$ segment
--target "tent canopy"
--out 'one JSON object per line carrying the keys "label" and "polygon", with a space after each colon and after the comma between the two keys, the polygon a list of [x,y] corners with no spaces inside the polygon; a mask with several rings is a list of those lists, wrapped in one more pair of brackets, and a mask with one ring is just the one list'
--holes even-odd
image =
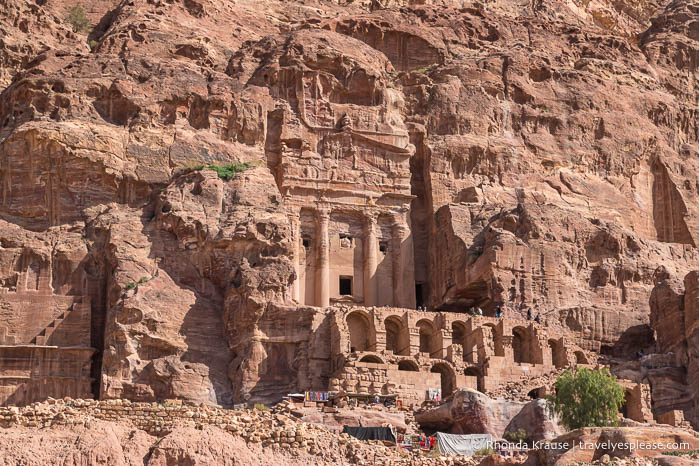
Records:
{"label": "tent canopy", "polygon": [[377,440],[388,441],[396,443],[396,439],[391,428],[387,427],[352,427],[344,425],[343,429],[343,433],[347,433],[352,436],[360,440]]}
{"label": "tent canopy", "polygon": [[492,445],[492,436],[488,434],[481,434],[461,435],[438,432],[436,435],[437,439],[437,444],[441,453],[446,454],[471,456],[478,450]]}

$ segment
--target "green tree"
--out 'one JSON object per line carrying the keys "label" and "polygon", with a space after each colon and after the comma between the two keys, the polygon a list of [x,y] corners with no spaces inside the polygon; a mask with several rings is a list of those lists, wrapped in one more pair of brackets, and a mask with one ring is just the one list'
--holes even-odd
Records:
{"label": "green tree", "polygon": [[563,425],[570,430],[583,427],[606,426],[616,425],[618,421],[618,413],[625,400],[625,390],[610,373],[608,369],[594,370],[583,368],[574,372],[567,369],[555,382],[555,394],[547,396],[551,407],[558,415]]}
{"label": "green tree", "polygon": [[74,32],[81,33],[85,33],[89,31],[90,27],[90,23],[88,19],[85,15],[84,9],[80,6],[73,6],[69,11],[67,21],[72,27]]}

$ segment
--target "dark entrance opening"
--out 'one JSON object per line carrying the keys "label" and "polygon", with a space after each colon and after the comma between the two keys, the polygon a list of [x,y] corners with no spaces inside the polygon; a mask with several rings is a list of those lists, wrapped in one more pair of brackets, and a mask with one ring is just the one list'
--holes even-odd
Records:
{"label": "dark entrance opening", "polygon": [[423,284],[421,283],[417,283],[416,282],[415,287],[416,306],[422,306],[426,303],[424,303],[423,292]]}
{"label": "dark entrance opening", "polygon": [[339,294],[342,295],[352,295],[352,277],[348,277],[342,276],[339,279]]}

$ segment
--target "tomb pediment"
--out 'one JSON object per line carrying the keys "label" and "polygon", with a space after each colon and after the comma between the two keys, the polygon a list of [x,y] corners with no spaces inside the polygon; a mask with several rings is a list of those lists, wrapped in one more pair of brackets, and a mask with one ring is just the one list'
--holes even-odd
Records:
{"label": "tomb pediment", "polygon": [[392,192],[410,195],[410,173],[409,160],[414,152],[414,147],[408,144],[402,147],[393,144],[388,134],[385,141],[349,128],[326,135],[320,139],[313,151],[310,144],[302,145],[302,149],[292,149],[282,146],[281,182],[282,188],[291,189],[295,187],[324,190],[328,189],[380,193]]}

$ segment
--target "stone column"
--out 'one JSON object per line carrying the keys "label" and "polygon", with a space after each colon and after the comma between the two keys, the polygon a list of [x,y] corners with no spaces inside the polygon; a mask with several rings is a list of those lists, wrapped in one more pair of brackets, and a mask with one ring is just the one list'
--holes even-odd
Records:
{"label": "stone column", "polygon": [[502,335],[502,341],[504,356],[509,363],[514,363],[514,359],[513,342],[514,337],[511,335]]}
{"label": "stone column", "polygon": [[300,294],[300,262],[301,240],[302,242],[300,227],[300,212],[297,210],[293,210],[291,216],[291,229],[293,245],[293,264],[296,275],[292,288],[292,297],[298,304],[303,304]]}
{"label": "stone column", "polygon": [[394,217],[394,221],[392,235],[392,250],[393,278],[394,292],[393,296],[394,306],[399,307],[414,309],[416,304],[415,299],[414,259],[412,241],[412,237],[410,234],[410,227],[407,220],[407,211],[399,214]]}
{"label": "stone column", "polygon": [[323,307],[328,307],[330,303],[330,285],[329,281],[330,273],[329,242],[329,218],[330,214],[327,209],[322,209],[318,211],[318,227],[316,283],[316,306]]}
{"label": "stone column", "polygon": [[420,347],[420,339],[419,330],[416,326],[409,329],[409,356],[413,356],[419,353]]}
{"label": "stone column", "polygon": [[374,214],[370,212],[365,218],[365,235],[363,244],[364,252],[364,265],[363,270],[364,278],[364,303],[366,307],[378,305],[376,289],[376,274],[378,265],[377,250],[378,250],[376,228],[376,218]]}

